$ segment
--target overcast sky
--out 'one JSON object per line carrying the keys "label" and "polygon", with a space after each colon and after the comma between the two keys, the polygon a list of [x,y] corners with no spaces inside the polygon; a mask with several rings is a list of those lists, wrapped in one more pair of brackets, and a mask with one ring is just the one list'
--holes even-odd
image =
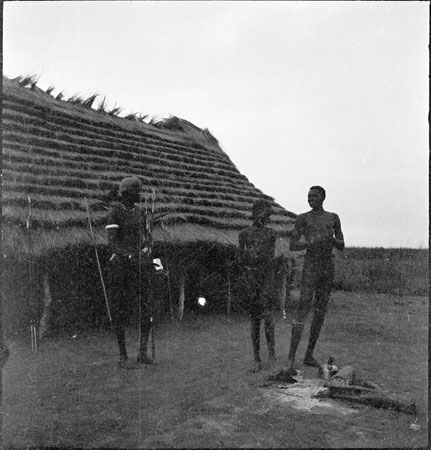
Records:
{"label": "overcast sky", "polygon": [[339,213],[347,246],[428,247],[428,72],[429,2],[153,2],[38,2],[4,2],[3,73],[9,77],[32,73],[40,75],[39,85],[44,89],[53,84],[68,95],[101,93],[128,113],[136,111],[158,117],[175,115],[209,129],[238,168],[256,186],[289,210],[298,213],[308,211],[307,194],[310,185],[319,184],[327,189],[325,209]]}

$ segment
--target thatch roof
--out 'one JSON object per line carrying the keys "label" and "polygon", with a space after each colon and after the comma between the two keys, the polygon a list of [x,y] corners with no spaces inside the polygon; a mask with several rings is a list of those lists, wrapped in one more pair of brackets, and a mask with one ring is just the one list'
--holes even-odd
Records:
{"label": "thatch roof", "polygon": [[[155,231],[155,239],[182,242],[208,241],[236,245],[238,231],[250,224],[250,212],[253,201],[265,197],[273,202],[272,228],[285,233],[292,229],[295,215],[287,211],[259,190],[241,174],[208,130],[202,130],[189,122],[175,117],[169,119],[147,123],[137,113],[120,118],[118,109],[109,112],[92,109],[94,98],[84,99],[76,96],[66,101],[52,94],[52,87],[44,92],[36,86],[35,82],[3,78],[2,151],[3,172],[2,176],[3,244],[6,252],[27,253],[31,245],[32,252],[39,253],[48,249],[90,241],[85,201],[87,197],[97,242],[106,243],[104,227],[107,213],[106,193],[115,188],[123,177],[137,175],[147,187],[148,199],[154,187],[156,194],[156,209],[172,213],[166,217],[164,228]],[[26,227],[29,195],[32,207],[30,243]]]}

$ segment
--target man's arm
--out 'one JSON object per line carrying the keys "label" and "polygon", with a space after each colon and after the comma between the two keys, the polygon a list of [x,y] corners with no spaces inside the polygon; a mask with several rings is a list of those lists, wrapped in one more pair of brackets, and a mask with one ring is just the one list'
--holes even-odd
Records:
{"label": "man's arm", "polygon": [[295,226],[291,236],[290,245],[290,250],[293,251],[300,251],[305,250],[309,247],[309,243],[306,241],[307,242],[299,243],[300,239],[304,234],[302,230],[302,222],[300,218],[298,217],[295,222]]}
{"label": "man's arm", "polygon": [[110,211],[108,219],[108,223],[105,228],[107,233],[108,245],[113,254],[124,256],[128,255],[128,249],[124,248],[121,244],[120,235],[120,228],[122,225],[122,221],[119,213],[115,205]]}
{"label": "man's arm", "polygon": [[341,251],[345,248],[344,238],[341,227],[341,222],[338,216],[339,215],[335,215],[334,230],[334,245],[336,249]]}
{"label": "man's arm", "polygon": [[293,232],[293,230],[281,230],[276,232],[277,236],[278,237],[282,238],[291,237]]}

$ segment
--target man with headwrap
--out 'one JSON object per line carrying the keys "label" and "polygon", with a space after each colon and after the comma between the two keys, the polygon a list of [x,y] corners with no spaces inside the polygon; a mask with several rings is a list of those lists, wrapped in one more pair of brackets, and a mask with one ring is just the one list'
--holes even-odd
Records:
{"label": "man with headwrap", "polygon": [[343,250],[345,245],[340,220],[337,214],[325,211],[322,206],[326,196],[325,190],[320,186],[311,186],[308,195],[308,200],[311,210],[297,216],[293,233],[291,237],[290,247],[291,251],[299,251],[306,250],[302,272],[301,289],[299,302],[293,323],[290,347],[285,370],[292,369],[295,359],[296,351],[301,338],[306,318],[311,308],[314,294],[315,300],[315,309],[313,319],[311,324],[309,341],[304,360],[305,365],[318,367],[319,363],[314,359],[313,354],[324,320],[331,291],[334,275],[334,261],[333,248]]}
{"label": "man with headwrap", "polygon": [[270,365],[276,363],[274,321],[272,310],[276,307],[276,300],[274,294],[274,267],[275,245],[277,236],[275,231],[267,227],[271,213],[271,204],[266,200],[259,200],[253,204],[252,213],[253,225],[241,231],[239,235],[239,261],[242,271],[242,275],[245,282],[245,289],[249,302],[251,325],[251,334],[254,357],[254,362],[249,371],[258,372],[262,367],[260,356],[260,328],[261,320],[264,319],[265,332],[268,348]]}
{"label": "man with headwrap", "polygon": [[114,204],[110,211],[106,228],[108,236],[108,244],[112,253],[108,264],[110,297],[112,318],[119,348],[119,364],[121,368],[131,369],[139,367],[136,363],[128,359],[125,342],[125,326],[128,322],[130,315],[134,311],[139,310],[140,346],[137,363],[146,364],[153,364],[152,359],[147,356],[147,347],[151,326],[151,313],[150,308],[151,294],[151,284],[149,278],[151,276],[152,264],[149,245],[146,239],[146,213],[137,205],[140,201],[141,181],[135,177],[130,177],[122,180],[119,187],[119,193],[120,201]]}

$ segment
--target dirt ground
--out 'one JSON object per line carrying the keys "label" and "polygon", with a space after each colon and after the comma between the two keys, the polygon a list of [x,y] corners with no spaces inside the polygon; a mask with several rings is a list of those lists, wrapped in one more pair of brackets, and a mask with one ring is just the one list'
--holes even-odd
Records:
{"label": "dirt ground", "polygon": [[[392,391],[409,395],[416,401],[419,413],[415,415],[351,404],[342,401],[314,399],[317,369],[301,366],[304,383],[287,387],[277,383],[267,386],[269,366],[257,374],[247,373],[252,353],[247,316],[210,316],[204,314],[186,318],[183,322],[158,324],[156,344],[158,365],[142,367],[139,371],[125,371],[117,367],[115,337],[107,331],[45,339],[38,354],[31,353],[30,340],[9,340],[11,355],[3,370],[3,443],[5,448],[34,446],[101,447],[129,448],[140,447],[211,448],[302,447],[324,448],[345,447],[424,447],[428,445],[427,424],[428,372],[428,299],[424,297],[400,297],[383,294],[361,294],[334,292],[328,314],[315,354],[323,362],[329,356],[334,356],[339,366],[351,364],[366,378]],[[290,338],[290,317],[285,321],[279,314],[276,325],[277,354],[281,361],[286,357]],[[137,353],[137,330],[131,328],[127,335],[129,352],[132,357]],[[303,357],[308,336],[308,325],[297,355]],[[263,333],[262,351],[263,361],[268,359]]]}

